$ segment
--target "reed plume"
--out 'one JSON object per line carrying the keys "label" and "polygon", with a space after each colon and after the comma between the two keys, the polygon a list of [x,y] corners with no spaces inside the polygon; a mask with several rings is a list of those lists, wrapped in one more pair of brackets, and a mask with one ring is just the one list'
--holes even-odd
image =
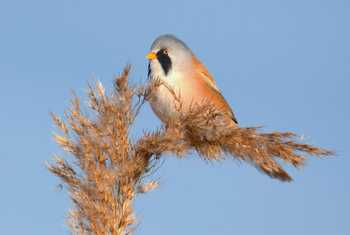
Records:
{"label": "reed plume", "polygon": [[[106,94],[105,90],[101,83],[97,82],[95,86],[89,86],[88,93],[88,113],[83,113],[79,98],[75,96],[72,100],[71,107],[66,110],[64,120],[52,113],[52,120],[61,131],[60,135],[54,134],[55,141],[66,151],[72,155],[73,159],[67,160],[61,157],[56,157],[54,163],[48,165],[48,169],[65,183],[75,207],[69,213],[68,222],[73,234],[89,234],[110,235],[132,234],[135,228],[136,221],[133,211],[133,202],[136,194],[148,192],[159,185],[154,181],[147,181],[147,177],[164,153],[172,153],[179,157],[184,157],[188,152],[193,150],[197,152],[201,158],[211,161],[230,157],[248,162],[271,177],[290,182],[291,178],[275,160],[280,159],[296,167],[302,166],[306,158],[303,154],[321,156],[332,155],[331,151],[298,142],[298,136],[291,132],[260,133],[259,128],[227,128],[222,122],[221,113],[208,105],[194,105],[189,112],[180,112],[179,117],[154,131],[146,133],[134,142],[129,137],[130,128],[145,101],[152,95],[152,91],[162,84],[158,82],[152,82],[144,86],[132,87],[128,81],[130,66],[127,66],[121,75],[114,79],[114,88],[111,94]],[[179,102],[179,108],[181,104],[179,99],[174,99]]]}

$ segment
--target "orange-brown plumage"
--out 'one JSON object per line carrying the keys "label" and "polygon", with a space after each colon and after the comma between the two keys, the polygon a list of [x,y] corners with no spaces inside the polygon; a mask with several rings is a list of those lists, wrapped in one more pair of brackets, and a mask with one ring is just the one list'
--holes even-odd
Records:
{"label": "orange-brown plumage", "polygon": [[191,76],[191,81],[193,78],[193,85],[198,88],[198,99],[203,99],[204,96],[207,101],[212,103],[217,109],[231,116],[235,123],[237,123],[231,108],[220,92],[216,85],[216,83],[214,79],[205,66],[193,55],[193,65],[195,69],[193,76]]}

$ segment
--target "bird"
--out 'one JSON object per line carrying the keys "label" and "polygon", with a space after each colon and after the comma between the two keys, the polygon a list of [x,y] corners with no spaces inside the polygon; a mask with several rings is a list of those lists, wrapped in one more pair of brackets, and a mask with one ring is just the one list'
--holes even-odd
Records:
{"label": "bird", "polygon": [[167,33],[156,38],[152,44],[149,53],[145,56],[149,60],[148,67],[148,79],[153,81],[157,80],[161,83],[152,93],[149,102],[153,111],[163,123],[167,123],[175,118],[179,116],[179,111],[176,105],[176,96],[181,101],[182,111],[187,112],[195,104],[208,103],[227,117],[230,126],[237,126],[238,123],[233,111],[221,93],[213,77],[205,66],[185,43],[173,35]]}

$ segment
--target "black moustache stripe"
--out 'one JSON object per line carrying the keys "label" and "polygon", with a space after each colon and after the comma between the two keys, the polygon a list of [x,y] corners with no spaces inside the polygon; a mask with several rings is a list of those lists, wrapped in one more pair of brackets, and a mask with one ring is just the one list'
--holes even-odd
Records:
{"label": "black moustache stripe", "polygon": [[148,72],[147,75],[149,79],[152,71],[151,70],[150,62],[148,65]]}
{"label": "black moustache stripe", "polygon": [[172,67],[172,63],[170,58],[166,53],[165,55],[164,50],[161,50],[157,52],[157,58],[159,62],[160,63],[165,75],[167,75],[171,69]]}

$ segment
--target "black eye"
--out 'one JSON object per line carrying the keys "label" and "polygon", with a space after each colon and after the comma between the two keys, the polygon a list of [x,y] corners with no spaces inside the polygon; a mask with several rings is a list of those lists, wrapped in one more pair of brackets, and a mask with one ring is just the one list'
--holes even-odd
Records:
{"label": "black eye", "polygon": [[166,49],[162,49],[164,50],[162,51],[164,55],[168,55],[168,49],[164,48]]}

